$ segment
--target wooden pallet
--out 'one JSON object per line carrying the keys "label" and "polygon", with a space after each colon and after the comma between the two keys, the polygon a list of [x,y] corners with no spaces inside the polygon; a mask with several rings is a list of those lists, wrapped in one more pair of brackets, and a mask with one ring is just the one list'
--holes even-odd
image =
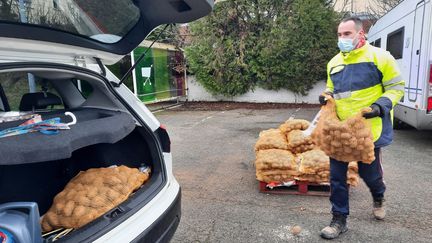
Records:
{"label": "wooden pallet", "polygon": [[330,196],[330,186],[328,185],[322,185],[305,181],[295,181],[295,183],[291,186],[282,186],[271,188],[267,187],[268,183],[259,181],[259,191],[263,193],[276,194],[288,194],[295,195],[318,196]]}

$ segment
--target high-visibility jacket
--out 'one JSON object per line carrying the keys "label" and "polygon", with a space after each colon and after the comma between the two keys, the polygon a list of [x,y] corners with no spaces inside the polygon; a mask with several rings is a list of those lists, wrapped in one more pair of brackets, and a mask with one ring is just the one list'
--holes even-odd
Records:
{"label": "high-visibility jacket", "polygon": [[341,120],[345,120],[350,117],[358,113],[363,108],[376,104],[380,107],[382,113],[381,117],[372,118],[367,120],[371,125],[372,132],[376,147],[382,147],[391,143],[393,138],[393,108],[404,94],[404,88],[405,82],[400,73],[397,63],[391,54],[385,50],[378,48],[366,43],[364,46],[347,53],[341,52],[331,59],[327,66],[327,92],[332,92],[335,99],[337,115]]}

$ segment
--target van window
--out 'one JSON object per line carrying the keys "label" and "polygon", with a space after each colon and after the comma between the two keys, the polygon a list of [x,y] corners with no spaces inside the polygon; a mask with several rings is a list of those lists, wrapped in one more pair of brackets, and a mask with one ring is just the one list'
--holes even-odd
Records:
{"label": "van window", "polygon": [[404,33],[404,27],[403,27],[387,35],[387,51],[388,51],[392,54],[395,59],[401,59],[403,55],[403,51]]}
{"label": "van window", "polygon": [[381,38],[380,38],[376,40],[375,40],[373,45],[376,47],[380,48],[381,46]]}

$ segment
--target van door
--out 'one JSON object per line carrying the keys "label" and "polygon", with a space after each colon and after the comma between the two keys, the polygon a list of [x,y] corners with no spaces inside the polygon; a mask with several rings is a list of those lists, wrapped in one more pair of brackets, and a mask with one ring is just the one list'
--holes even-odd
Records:
{"label": "van door", "polygon": [[415,12],[414,17],[414,23],[412,39],[412,44],[411,61],[409,83],[408,97],[409,101],[413,102],[417,102],[418,96],[422,93],[422,89],[418,87],[422,87],[423,87],[422,83],[419,85],[420,58],[422,54],[421,52],[422,48],[423,31],[424,27],[425,7],[425,1],[423,0],[417,3]]}

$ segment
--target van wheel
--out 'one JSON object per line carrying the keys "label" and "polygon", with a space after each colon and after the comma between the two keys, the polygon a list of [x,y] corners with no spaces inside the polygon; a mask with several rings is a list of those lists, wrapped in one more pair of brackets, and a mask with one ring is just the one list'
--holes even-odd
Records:
{"label": "van wheel", "polygon": [[406,128],[407,128],[407,124],[400,120],[396,118],[394,118],[393,127],[396,130],[402,130]]}

